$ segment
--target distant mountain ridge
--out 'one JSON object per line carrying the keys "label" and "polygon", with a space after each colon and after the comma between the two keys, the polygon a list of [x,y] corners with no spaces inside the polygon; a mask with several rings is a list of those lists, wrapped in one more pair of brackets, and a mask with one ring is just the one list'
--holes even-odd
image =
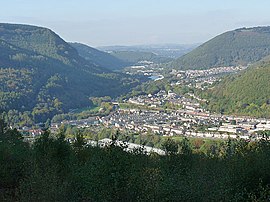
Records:
{"label": "distant mountain ridge", "polygon": [[172,59],[167,57],[163,57],[158,55],[151,52],[135,51],[114,51],[110,52],[111,55],[121,60],[134,65],[135,64],[142,61],[149,61],[155,63],[167,63],[171,61],[172,61]]}
{"label": "distant mountain ridge", "polygon": [[173,58],[177,58],[189,52],[198,46],[200,45],[198,44],[152,44],[148,45],[141,45],[121,46],[104,46],[98,47],[96,48],[103,51],[114,52],[128,51],[135,52],[144,52],[153,53],[159,56],[160,57]]}
{"label": "distant mountain ridge", "polygon": [[270,27],[255,27],[253,28],[242,28],[231,31],[226,32],[208,41],[192,51],[174,61],[172,64],[172,68],[183,69],[205,69],[213,67],[224,66],[229,66],[246,65],[258,61],[264,57],[270,55]]}

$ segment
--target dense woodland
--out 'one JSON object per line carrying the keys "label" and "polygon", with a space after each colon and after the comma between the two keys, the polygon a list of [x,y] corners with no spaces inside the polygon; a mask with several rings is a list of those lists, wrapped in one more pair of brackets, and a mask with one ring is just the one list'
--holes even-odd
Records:
{"label": "dense woodland", "polygon": [[254,28],[243,28],[232,31],[227,32],[220,35],[214,38],[203,44],[189,53],[179,58],[171,64],[174,68],[183,69],[205,69],[213,67],[224,66],[246,65],[260,60],[261,59],[270,54],[270,27],[256,27]]}
{"label": "dense woodland", "polygon": [[206,92],[200,94],[209,101],[206,105],[210,110],[222,113],[229,114],[246,115],[256,117],[263,117],[270,118],[270,90],[269,86],[270,80],[270,62],[260,63],[259,65],[253,66],[248,69],[244,72],[242,72],[237,75],[229,76],[225,78],[220,82],[214,85],[211,89]]}
{"label": "dense woodland", "polygon": [[[127,76],[119,73],[115,73],[83,58],[79,55],[76,49],[71,46],[49,29],[26,25],[0,24],[0,81],[1,85],[0,90],[0,111],[5,111],[10,114],[15,113],[19,116],[20,122],[26,122],[30,118],[32,122],[45,122],[48,118],[52,118],[56,114],[66,112],[70,109],[93,106],[89,98],[92,96],[110,96],[115,97],[127,92],[134,86],[138,84],[139,80]],[[27,120],[25,118],[27,113]]]}
{"label": "dense woodland", "polygon": [[23,141],[21,135],[15,130],[5,127],[4,121],[0,121],[0,201],[7,201],[128,201],[269,201],[270,191],[270,143],[268,139],[269,132],[262,133],[263,139],[257,142],[230,139],[222,144],[217,152],[214,148],[210,148],[207,154],[197,153],[193,151],[187,138],[178,143],[169,138],[162,146],[168,155],[160,156],[156,154],[146,155],[139,149],[129,153],[123,151],[124,145],[117,147],[113,143],[104,148],[86,146],[82,135],[77,132],[75,140],[72,144],[66,141],[63,133],[52,135],[46,132],[32,144]]}

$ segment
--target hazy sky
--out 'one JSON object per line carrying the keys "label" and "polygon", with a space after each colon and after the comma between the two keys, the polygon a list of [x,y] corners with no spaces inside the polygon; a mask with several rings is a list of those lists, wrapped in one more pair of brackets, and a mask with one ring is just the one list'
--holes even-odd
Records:
{"label": "hazy sky", "polygon": [[172,43],[182,44],[203,42],[219,34],[229,30],[241,27],[246,27],[264,25],[270,25],[270,0],[0,0],[1,4],[0,21],[2,22],[32,24],[47,27],[51,29],[63,37],[66,41],[73,41],[82,42],[92,46],[111,45],[157,44]]}

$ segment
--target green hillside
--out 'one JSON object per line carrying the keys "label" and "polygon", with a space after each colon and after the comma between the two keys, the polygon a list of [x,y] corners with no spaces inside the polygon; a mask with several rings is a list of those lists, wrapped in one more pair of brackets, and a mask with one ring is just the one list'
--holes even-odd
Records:
{"label": "green hillside", "polygon": [[270,54],[270,27],[256,27],[254,28],[243,28],[232,31],[227,32],[220,35],[208,41],[189,53],[179,58],[171,64],[174,68],[183,69],[205,69],[213,67],[223,66],[246,65],[257,61]]}
{"label": "green hillside", "polygon": [[270,82],[270,62],[266,63],[262,63],[258,66],[254,67],[248,69],[244,72],[234,76],[227,77],[212,89],[208,93],[206,97],[208,98],[209,102],[208,106],[211,110],[228,114],[234,114],[247,115],[259,117],[270,117],[270,90],[269,86]]}
{"label": "green hillside", "polygon": [[131,51],[115,51],[111,52],[111,55],[123,61],[134,64],[139,62],[142,61],[150,61],[156,63],[166,63],[172,61],[170,60],[172,59],[160,56],[159,56],[151,52],[132,51]]}
{"label": "green hillside", "polygon": [[49,29],[26,25],[0,24],[0,82],[1,86],[0,91],[0,111],[7,111],[14,110],[22,116],[24,112],[28,112],[27,116],[31,117],[36,121],[43,121],[57,113],[67,111],[72,108],[84,107],[92,105],[88,98],[91,96],[116,96],[129,90],[131,86],[135,85],[136,81],[123,75],[114,73],[104,68],[98,66],[80,57],[76,50]]}
{"label": "green hillside", "polygon": [[0,23],[0,39],[1,39],[15,46],[19,47],[23,49],[29,50],[42,55],[45,56],[56,59],[66,64],[75,64],[80,62],[76,60],[80,60],[76,50],[73,48],[56,34],[52,31],[46,28],[41,28],[39,27],[26,25],[8,24]]}
{"label": "green hillside", "polygon": [[110,54],[96,49],[80,43],[70,43],[70,45],[74,47],[78,52],[80,56],[94,64],[104,67],[111,70],[115,70],[120,69],[129,65],[130,63],[123,61],[115,57]]}

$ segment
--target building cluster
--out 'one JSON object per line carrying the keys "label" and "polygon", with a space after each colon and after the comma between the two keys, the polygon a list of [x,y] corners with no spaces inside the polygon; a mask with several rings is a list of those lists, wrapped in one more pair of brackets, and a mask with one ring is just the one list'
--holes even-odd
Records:
{"label": "building cluster", "polygon": [[[137,105],[151,106],[150,108],[138,109],[119,109],[108,116],[100,118],[100,123],[108,127],[115,127],[121,130],[127,130],[142,133],[148,133],[149,131],[156,134],[166,136],[173,136],[177,135],[210,138],[218,138],[222,139],[227,138],[239,138],[248,139],[254,136],[258,131],[270,130],[270,120],[264,119],[257,119],[245,117],[241,117],[227,116],[219,114],[212,114],[201,108],[200,103],[205,101],[199,98],[198,98],[193,94],[188,93],[189,98],[177,95],[169,91],[168,93],[161,91],[156,94],[152,95],[134,97],[128,100],[128,102]],[[161,108],[166,103],[171,103],[182,106],[174,110]]]}
{"label": "building cluster", "polygon": [[176,81],[171,83],[172,86],[177,85],[183,84],[188,86],[190,87],[194,87],[199,88],[204,90],[205,86],[211,85],[215,82],[220,79],[220,77],[226,74],[229,74],[236,73],[243,70],[247,68],[246,66],[241,66],[233,67],[235,66],[230,66],[228,67],[219,67],[202,70],[185,70],[187,71],[173,69],[170,74],[178,79],[177,83]]}
{"label": "building cluster", "polygon": [[[51,131],[56,132],[62,124],[75,126],[79,128],[98,127],[103,126],[136,133],[145,134],[151,133],[162,136],[182,136],[206,138],[217,138],[222,139],[239,137],[244,139],[255,138],[260,138],[253,136],[259,131],[270,130],[270,120],[266,119],[257,119],[246,117],[241,117],[229,116],[218,114],[213,114],[201,108],[200,103],[205,101],[190,93],[186,95],[189,97],[179,96],[172,92],[159,91],[158,93],[134,97],[126,101],[127,103],[131,103],[133,108],[127,109],[116,108],[113,112],[106,116],[102,117],[89,117],[88,119],[74,120],[67,120],[60,123],[51,123]],[[177,108],[170,108],[165,107],[167,103],[173,104],[173,106],[180,106]]]}
{"label": "building cluster", "polygon": [[266,121],[260,120],[254,120],[250,121],[244,118],[238,118],[238,121],[232,124],[231,122],[236,119],[230,119],[230,117],[218,115],[212,115],[208,113],[183,109],[174,111],[160,111],[138,110],[134,109],[132,110],[119,110],[111,115],[100,119],[101,123],[108,127],[114,127],[122,130],[126,130],[136,132],[143,134],[149,133],[149,132],[164,136],[186,136],[190,137],[213,138],[223,139],[232,138],[239,138],[248,139],[253,138],[257,131],[270,130],[270,120]]}
{"label": "building cluster", "polygon": [[162,90],[155,94],[142,95],[134,97],[131,98],[127,100],[127,102],[132,104],[145,106],[153,108],[158,108],[163,107],[167,104],[170,104],[176,106],[176,108],[184,108],[188,110],[200,111],[204,110],[201,108],[199,103],[193,99],[178,95],[170,90],[167,92],[163,90]]}
{"label": "building cluster", "polygon": [[236,66],[238,67],[232,66],[228,66],[230,67],[219,67],[213,68],[202,70],[189,70],[185,71],[185,75],[190,78],[206,77],[221,74],[234,73],[243,70],[247,68],[244,66]]}
{"label": "building cluster", "polygon": [[17,130],[23,135],[21,136],[34,138],[39,136],[43,134],[44,132],[45,131],[39,128],[35,129],[34,129],[26,127],[24,127],[20,129]]}
{"label": "building cluster", "polygon": [[138,62],[138,65],[130,66],[131,67],[126,67],[124,71],[126,74],[133,75],[142,75],[150,77],[154,75],[159,75],[160,73],[163,69],[164,68],[159,65],[160,64],[156,64],[152,62],[148,61],[142,61]]}
{"label": "building cluster", "polygon": [[[90,117],[89,119],[64,121],[58,124],[52,124],[51,130],[56,131],[60,124],[72,125],[81,128],[96,126],[114,127],[120,130],[127,130],[131,132],[137,132],[143,134],[149,132],[164,136],[175,136],[177,135],[184,136],[210,138],[235,138],[239,137],[245,139],[252,137],[259,131],[266,130],[270,130],[270,120],[260,119],[252,119],[244,117],[233,117],[210,113],[204,110],[201,105],[205,100],[198,98],[196,95],[189,93],[184,96],[178,95],[171,91],[166,92],[162,90],[154,94],[142,95],[130,98],[126,100],[126,104],[131,104],[132,109],[123,109],[117,108],[107,116],[101,117]],[[225,74],[234,73],[244,70],[247,67],[238,66],[240,67],[223,67],[213,68],[206,70],[188,70],[184,71],[178,70],[172,70],[171,75],[175,78],[170,85],[177,85],[182,84],[193,87],[204,88],[204,84],[211,84]],[[157,64],[143,62],[137,66],[130,67],[126,73],[149,75],[160,75],[162,68],[158,68]]]}
{"label": "building cluster", "polygon": [[72,120],[67,120],[63,121],[60,123],[52,123],[50,129],[51,132],[53,133],[57,133],[59,130],[61,125],[69,125],[74,126],[78,128],[88,128],[92,126],[95,126],[100,125],[99,118],[100,117],[90,117],[86,119]]}

